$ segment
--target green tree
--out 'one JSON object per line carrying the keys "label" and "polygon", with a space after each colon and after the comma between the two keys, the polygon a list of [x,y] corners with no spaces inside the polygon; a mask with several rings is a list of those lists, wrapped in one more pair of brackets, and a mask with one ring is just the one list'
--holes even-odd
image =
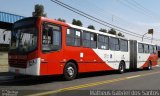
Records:
{"label": "green tree", "polygon": [[102,29],[102,27],[99,31],[106,33],[107,33],[107,30],[106,29]]}
{"label": "green tree", "polygon": [[115,29],[111,28],[108,32],[109,34],[116,35],[117,34]]}
{"label": "green tree", "polygon": [[62,22],[66,22],[65,19],[59,18],[57,20]]}
{"label": "green tree", "polygon": [[36,4],[34,8],[34,10],[36,11],[32,12],[32,16],[35,17],[41,16],[46,17],[47,15],[48,14],[44,13],[44,6],[40,4]]}
{"label": "green tree", "polygon": [[89,25],[88,28],[91,29],[95,30],[95,27],[93,25]]}
{"label": "green tree", "polygon": [[73,25],[82,26],[83,25],[81,21],[79,20],[73,19],[72,22]]}
{"label": "green tree", "polygon": [[122,37],[126,37],[120,32],[119,31],[118,36]]}

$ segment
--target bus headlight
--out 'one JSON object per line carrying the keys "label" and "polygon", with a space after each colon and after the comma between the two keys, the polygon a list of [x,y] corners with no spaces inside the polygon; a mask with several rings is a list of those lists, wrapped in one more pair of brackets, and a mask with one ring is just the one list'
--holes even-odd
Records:
{"label": "bus headlight", "polygon": [[33,66],[33,65],[37,64],[37,59],[32,59],[34,60],[29,60],[27,64],[27,67]]}

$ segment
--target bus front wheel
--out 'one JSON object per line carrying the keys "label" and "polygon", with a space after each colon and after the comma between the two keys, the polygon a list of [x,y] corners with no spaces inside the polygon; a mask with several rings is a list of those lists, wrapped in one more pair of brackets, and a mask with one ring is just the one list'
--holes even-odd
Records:
{"label": "bus front wheel", "polygon": [[67,80],[72,80],[76,78],[77,72],[77,68],[75,64],[71,62],[69,62],[65,65],[63,75],[64,75],[64,79]]}

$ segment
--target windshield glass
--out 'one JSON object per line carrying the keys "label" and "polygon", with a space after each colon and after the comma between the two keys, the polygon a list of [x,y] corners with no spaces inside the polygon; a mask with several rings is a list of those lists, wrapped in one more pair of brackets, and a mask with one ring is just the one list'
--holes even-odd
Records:
{"label": "windshield glass", "polygon": [[12,31],[11,39],[11,43],[10,50],[15,50],[19,53],[24,53],[32,51],[36,49],[37,47],[37,31],[35,27],[29,27],[25,28],[17,28],[13,30],[15,31]]}

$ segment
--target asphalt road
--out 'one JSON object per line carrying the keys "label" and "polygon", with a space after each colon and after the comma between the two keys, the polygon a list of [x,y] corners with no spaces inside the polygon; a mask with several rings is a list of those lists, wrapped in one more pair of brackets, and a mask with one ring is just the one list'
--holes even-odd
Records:
{"label": "asphalt road", "polygon": [[[156,67],[149,71],[147,70],[140,70],[127,72],[123,74],[118,74],[117,72],[113,71],[90,73],[85,74],[81,74],[77,79],[70,81],[63,81],[62,77],[60,76],[41,77],[37,77],[21,76],[13,77],[13,74],[7,73],[8,72],[0,73],[0,90],[1,90],[0,94],[11,93],[20,95],[28,95],[35,96],[50,95],[63,96],[61,95],[68,96],[80,96],[85,95],[85,96],[89,95],[91,96],[96,94],[95,91],[91,92],[91,90],[119,90],[123,91],[128,90],[155,90],[159,90],[160,88],[160,67]],[[137,94],[142,95],[138,91]],[[107,94],[107,96],[110,95],[114,95],[112,94]],[[153,95],[159,95],[157,94],[159,93],[155,94]],[[121,96],[119,93],[118,96]],[[100,93],[99,93],[99,94],[103,95]],[[134,95],[136,94],[131,94]]]}

